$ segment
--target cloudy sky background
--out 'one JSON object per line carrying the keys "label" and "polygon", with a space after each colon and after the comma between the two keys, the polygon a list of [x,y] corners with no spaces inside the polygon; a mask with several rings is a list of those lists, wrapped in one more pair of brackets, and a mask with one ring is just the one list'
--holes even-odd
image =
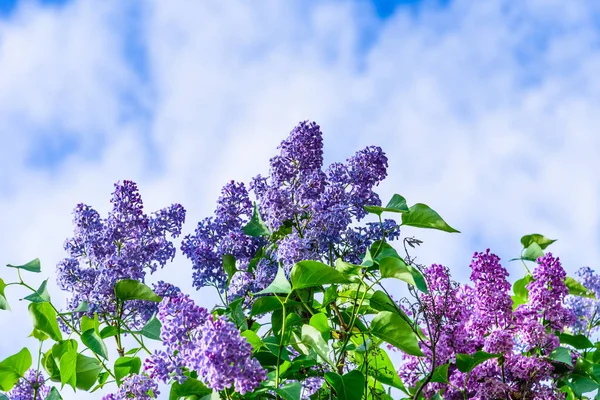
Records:
{"label": "cloudy sky background", "polygon": [[[36,1],[0,1],[0,263],[22,263],[40,256],[44,273],[31,279],[36,285],[43,276],[54,280],[54,266],[65,255],[61,244],[71,233],[71,210],[81,201],[106,214],[114,182],[128,178],[138,182],[148,212],[179,201],[189,210],[184,232],[192,232],[198,220],[212,213],[221,186],[229,180],[245,180],[268,170],[268,159],[298,120],[310,119],[319,123],[324,133],[326,162],[341,161],[368,144],[381,145],[390,159],[389,177],[378,192],[385,201],[395,192],[404,195],[410,203],[423,202],[435,208],[461,235],[406,228],[405,235],[416,235],[426,242],[416,253],[422,263],[445,263],[464,281],[472,253],[489,247],[505,261],[519,254],[521,235],[536,231],[560,240],[551,248],[571,274],[582,265],[599,268],[600,135],[600,3],[593,1],[528,0],[444,1],[252,1]],[[35,341],[25,339],[31,328],[25,305],[15,300],[27,293],[8,289],[13,311],[0,313],[0,360]],[[157,275],[190,290],[191,265],[181,256]],[[209,306],[214,296],[208,289],[194,295],[199,302]],[[515,278],[525,272],[519,263],[505,263]],[[0,276],[7,282],[15,278],[12,270],[5,270]],[[60,305],[64,296],[53,289],[53,297]],[[100,395],[77,395],[77,399],[98,399]]]}

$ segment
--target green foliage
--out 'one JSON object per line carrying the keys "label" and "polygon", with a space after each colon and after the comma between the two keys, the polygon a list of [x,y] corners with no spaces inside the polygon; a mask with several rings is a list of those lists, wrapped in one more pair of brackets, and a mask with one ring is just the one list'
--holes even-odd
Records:
{"label": "green foliage", "polygon": [[405,213],[409,212],[409,211],[405,198],[395,193],[391,199],[385,207],[375,206],[365,206],[364,209],[368,212],[380,216],[383,212],[401,213]]}
{"label": "green foliage", "polygon": [[58,341],[62,339],[62,333],[59,328],[57,321],[57,316],[53,307],[47,301],[42,303],[31,303],[28,308],[33,321],[34,328],[44,333],[53,340]]}
{"label": "green foliage", "polygon": [[295,290],[307,288],[317,287],[328,284],[333,284],[350,283],[351,281],[341,273],[327,265],[317,261],[299,261],[292,269],[290,276],[292,286]]}
{"label": "green foliage", "polygon": [[279,267],[275,278],[270,285],[263,290],[257,293],[258,295],[263,294],[272,294],[274,293],[287,294],[291,293],[292,289],[290,284],[285,275],[283,268]]}
{"label": "green foliage", "polygon": [[126,279],[116,282],[114,289],[116,298],[122,301],[135,300],[142,300],[154,302],[159,302],[163,299],[154,293],[150,287],[137,280]]}
{"label": "green foliage", "polygon": [[9,391],[25,373],[30,367],[32,363],[32,359],[31,354],[27,348],[24,348],[17,353],[8,357],[0,362],[0,389],[4,391]]}
{"label": "green foliage", "polygon": [[20,269],[31,272],[37,273],[41,272],[41,266],[39,258],[37,258],[23,265],[17,265],[7,264],[7,267]]}
{"label": "green foliage", "polygon": [[402,213],[402,225],[411,226],[422,228],[434,229],[452,233],[459,233],[459,231],[453,228],[446,223],[438,213],[425,204],[417,203],[409,208],[409,213]]}
{"label": "green foliage", "polygon": [[25,297],[24,299],[34,303],[50,302],[51,301],[50,296],[47,289],[47,279],[42,282],[42,283],[37,291]]}
{"label": "green foliage", "polygon": [[200,381],[193,378],[189,377],[181,384],[175,381],[172,385],[169,395],[169,400],[178,400],[183,397],[192,396],[204,397],[202,396],[212,395],[212,390],[208,388]]}
{"label": "green foliage", "polygon": [[423,354],[418,344],[418,339],[410,326],[405,319],[395,313],[387,311],[380,311],[371,322],[371,333],[375,336],[383,340],[409,354],[417,356],[422,356]]}
{"label": "green foliage", "polygon": [[243,231],[246,235],[254,237],[267,236],[271,234],[269,229],[264,223],[259,213],[257,203],[254,204],[254,209],[252,217],[248,224],[243,227]]}
{"label": "green foliage", "polygon": [[5,289],[6,285],[4,281],[0,278],[0,310],[10,310],[10,306],[5,296]]}
{"label": "green foliage", "polygon": [[338,400],[361,400],[364,394],[365,378],[361,372],[357,370],[353,370],[342,376],[333,372],[329,372],[325,373],[325,379],[334,389]]}

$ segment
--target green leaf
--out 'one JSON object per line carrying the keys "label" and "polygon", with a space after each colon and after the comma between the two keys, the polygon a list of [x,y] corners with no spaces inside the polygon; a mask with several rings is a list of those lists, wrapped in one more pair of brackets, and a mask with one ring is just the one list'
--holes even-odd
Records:
{"label": "green leaf", "polygon": [[228,286],[234,274],[238,271],[236,267],[236,261],[234,256],[230,254],[224,254],[222,258],[223,262],[223,268],[228,277],[227,282]]}
{"label": "green leaf", "polygon": [[376,378],[379,381],[383,383],[402,390],[406,390],[396,371],[396,369],[388,355],[383,348],[376,347],[367,352],[366,359],[362,362],[361,371],[368,376]]}
{"label": "green leaf", "polygon": [[329,357],[329,347],[327,343],[323,338],[320,331],[310,325],[306,324],[302,326],[301,335],[301,341],[305,344],[317,354],[325,361],[333,367],[334,366],[332,362]]}
{"label": "green leaf", "polygon": [[37,329],[33,329],[32,333],[28,336],[31,337],[33,337],[38,340],[40,341],[44,341],[48,339],[48,335],[47,335],[43,332],[42,332]]}
{"label": "green leaf", "polygon": [[118,333],[118,331],[116,327],[111,325],[105,327],[100,331],[99,336],[103,339],[116,336]]}
{"label": "green leaf", "polygon": [[49,303],[45,302],[43,303],[30,303],[28,309],[33,321],[34,328],[46,334],[51,338],[56,341],[62,340],[62,333],[59,328],[57,321],[57,316],[55,311]]}
{"label": "green leaf", "polygon": [[59,366],[60,370],[60,377],[62,385],[69,384],[74,390],[76,387],[76,364],[78,353],[73,350],[64,353],[60,358]]}
{"label": "green leaf", "polygon": [[448,370],[450,365],[448,364],[443,364],[439,366],[434,370],[431,380],[430,381],[430,382],[447,383],[449,383],[448,376]]}
{"label": "green leaf", "polygon": [[160,321],[154,315],[145,325],[139,333],[150,339],[157,340],[161,340],[160,335],[162,325]]}
{"label": "green leaf", "polygon": [[25,297],[24,299],[32,302],[35,303],[50,302],[50,296],[47,289],[47,283],[48,279],[45,279],[40,286],[37,291]]}
{"label": "green leaf", "polygon": [[12,388],[31,366],[32,362],[31,354],[27,348],[23,348],[17,353],[7,358],[0,362],[0,390],[7,391],[11,390]]}
{"label": "green leaf", "polygon": [[372,243],[370,247],[369,252],[376,261],[380,261],[385,258],[390,257],[401,259],[401,258],[395,249],[389,244],[381,240],[379,240]]}
{"label": "green leaf", "polygon": [[282,386],[278,388],[273,389],[279,396],[285,400],[300,400],[302,391],[302,384],[299,382],[294,382]]}
{"label": "green leaf", "polygon": [[151,288],[143,283],[136,280],[127,279],[119,281],[115,284],[114,290],[117,298],[123,301],[132,300],[142,300],[155,302],[159,302],[163,299],[154,293]]}
{"label": "green leaf", "polygon": [[183,397],[190,396],[196,396],[201,397],[212,394],[212,390],[206,387],[203,383],[196,379],[189,377],[181,384],[175,382],[172,384],[169,396],[169,400],[177,400]]}
{"label": "green leaf", "polygon": [[526,249],[522,257],[520,257],[524,260],[536,262],[539,257],[543,257],[544,253],[540,246],[537,243],[533,242]]}
{"label": "green leaf", "polygon": [[60,394],[56,388],[54,387],[52,387],[49,394],[45,399],[46,400],[62,400],[62,398]]}
{"label": "green leaf", "polygon": [[80,326],[80,331],[83,332],[88,331],[86,330],[92,329],[96,330],[98,327],[94,318],[91,318],[85,315],[83,315],[81,319]]}
{"label": "green leaf", "polygon": [[579,350],[589,349],[594,347],[594,345],[586,336],[578,334],[579,335],[573,335],[566,333],[562,333],[559,335],[560,343],[562,344],[566,344],[571,346]]}
{"label": "green leaf", "polygon": [[595,293],[571,277],[566,277],[565,284],[569,290],[569,294],[581,297],[596,299]]}
{"label": "green leaf", "polygon": [[5,296],[5,289],[6,285],[4,281],[0,278],[0,310],[9,310],[11,309],[9,304]]}
{"label": "green leaf", "polygon": [[290,276],[293,288],[296,289],[315,287],[327,284],[346,283],[352,283],[349,279],[333,268],[327,265],[317,261],[301,261],[296,263],[291,272]]}
{"label": "green leaf", "polygon": [[333,372],[329,372],[325,373],[325,379],[335,390],[338,400],[361,400],[363,396],[365,383],[365,377],[359,370],[353,370],[342,376]]}
{"label": "green leaf", "polygon": [[387,294],[380,290],[376,290],[372,295],[369,300],[370,306],[374,309],[378,311],[387,311],[400,314],[405,315],[395,304],[391,298]]}
{"label": "green leaf", "polygon": [[268,287],[255,294],[257,295],[264,294],[279,293],[288,294],[292,292],[291,286],[286,277],[283,268],[279,267],[275,278]]}
{"label": "green leaf", "polygon": [[96,331],[94,327],[93,329],[89,329],[82,333],[81,338],[82,343],[86,345],[90,350],[107,360],[108,358],[108,352],[107,348],[105,344]]}
{"label": "green leaf", "polygon": [[478,351],[472,356],[465,354],[460,354],[460,353],[456,355],[456,365],[459,371],[466,373],[471,372],[474,368],[487,360],[499,357],[499,354],[495,354],[487,353],[482,351]]}
{"label": "green leaf", "polygon": [[569,386],[572,388],[578,398],[580,398],[584,394],[595,390],[599,388],[598,384],[589,378],[582,375],[572,374],[570,377],[571,381]]}
{"label": "green leaf", "polygon": [[243,337],[245,337],[249,344],[252,346],[254,351],[258,350],[263,344],[261,339],[260,338],[254,331],[250,330],[246,330],[239,334]]}
{"label": "green leaf", "polygon": [[99,361],[94,358],[88,357],[81,354],[77,354],[76,371],[76,387],[85,391],[88,391],[95,383],[97,379],[99,374],[103,368]]}
{"label": "green leaf", "polygon": [[526,287],[533,279],[533,277],[529,274],[524,277],[516,281],[513,285],[513,291],[515,295],[516,296],[524,299],[527,300],[529,291]]}
{"label": "green leaf", "polygon": [[408,213],[402,214],[402,225],[412,226],[416,227],[440,230],[453,233],[451,232],[461,233],[450,226],[442,219],[440,215],[428,206],[421,203],[417,203],[410,208]]}
{"label": "green leaf", "polygon": [[402,196],[398,194],[394,194],[392,198],[385,207],[377,206],[364,206],[365,211],[380,216],[383,212],[404,213],[409,212],[406,201]]}
{"label": "green leaf", "polygon": [[41,272],[41,267],[39,258],[37,258],[23,265],[15,266],[16,265],[7,264],[7,267],[22,269],[27,271],[32,272],[38,273]]}
{"label": "green leaf", "polygon": [[528,248],[532,243],[537,243],[542,251],[557,240],[548,239],[544,236],[540,234],[529,234],[531,235],[526,235],[521,238],[521,243],[524,248]]}
{"label": "green leaf", "polygon": [[412,266],[406,264],[402,259],[391,257],[382,258],[379,263],[381,275],[384,278],[395,278],[408,283],[425,293],[428,293],[427,285],[423,276],[417,269]]}
{"label": "green leaf", "polygon": [[250,317],[260,315],[280,309],[283,307],[282,302],[278,297],[274,296],[265,296],[256,299],[252,305],[250,313]]}
{"label": "green leaf", "polygon": [[266,236],[270,235],[270,231],[266,225],[263,221],[260,214],[258,210],[257,204],[255,201],[254,205],[254,209],[253,214],[250,221],[242,229],[245,234],[249,236],[255,237]]}
{"label": "green leaf", "polygon": [[330,328],[327,315],[323,313],[316,313],[309,319],[309,324],[318,330],[323,336],[325,340],[328,340],[330,337],[331,328]]}
{"label": "green leaf", "polygon": [[142,365],[140,357],[119,357],[114,364],[114,372],[118,385],[120,385],[123,378],[131,374],[138,374]]}
{"label": "green leaf", "polygon": [[556,348],[549,354],[548,358],[551,360],[559,362],[572,366],[572,359],[570,351],[566,348],[561,346]]}
{"label": "green leaf", "polygon": [[335,262],[335,269],[342,274],[346,276],[356,276],[360,275],[361,271],[364,267],[359,265],[355,265],[350,263],[344,262],[341,258],[337,258]]}
{"label": "green leaf", "polygon": [[385,311],[380,311],[371,322],[371,330],[372,334],[381,339],[409,354],[417,356],[422,356],[423,354],[419,346],[417,338],[410,326],[403,318],[396,313]]}
{"label": "green leaf", "polygon": [[85,312],[89,310],[89,306],[87,302],[88,301],[82,300],[80,304],[72,311],[75,312]]}

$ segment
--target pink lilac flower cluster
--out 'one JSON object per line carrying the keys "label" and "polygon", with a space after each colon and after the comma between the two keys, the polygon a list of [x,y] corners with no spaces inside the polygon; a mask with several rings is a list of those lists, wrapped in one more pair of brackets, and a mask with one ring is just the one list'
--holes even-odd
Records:
{"label": "pink lilac flower cluster", "polygon": [[266,377],[266,372],[256,359],[252,358],[252,347],[240,334],[236,326],[224,317],[214,317],[205,308],[197,306],[187,295],[181,295],[163,299],[159,306],[158,317],[162,324],[160,335],[165,349],[156,351],[146,363],[145,368],[150,377],[165,383],[173,379],[182,384],[187,378],[186,371],[195,371],[200,379],[211,389],[222,390],[233,386],[236,392],[243,394],[257,388]]}
{"label": "pink lilac flower cluster", "polygon": [[[83,300],[89,304],[88,316],[92,316],[96,311],[99,315],[115,313],[116,305],[114,294],[114,284],[121,279],[132,279],[144,282],[148,270],[151,274],[174,258],[176,249],[167,236],[175,238],[181,234],[182,225],[185,219],[185,209],[178,203],[149,215],[144,213],[142,200],[136,184],[128,180],[116,184],[111,201],[113,207],[106,218],[101,218],[100,214],[88,205],[80,204],[74,209],[74,236],[66,241],[65,248],[70,255],[57,265],[57,281],[60,288],[71,293],[67,306],[68,310],[74,310]],[[126,303],[124,316],[132,329],[140,329],[157,308],[153,303],[136,301]],[[77,317],[82,314],[74,313]]]}
{"label": "pink lilac flower cluster", "polygon": [[[386,220],[383,224],[369,223],[359,227],[353,226],[353,221],[361,220],[366,214],[364,205],[380,205],[380,199],[373,190],[387,175],[387,158],[380,147],[370,146],[358,152],[344,163],[334,163],[323,169],[323,141],[321,129],[316,123],[302,122],[292,130],[288,138],[280,144],[279,154],[270,159],[270,171],[267,177],[257,175],[248,186],[255,197],[259,212],[269,230],[278,234],[273,236],[276,243],[268,243],[266,239],[254,238],[243,234],[243,227],[252,217],[253,209],[248,190],[243,183],[231,182],[224,187],[214,216],[200,222],[194,234],[186,237],[182,244],[183,253],[193,262],[195,288],[212,285],[224,290],[227,278],[222,266],[222,256],[229,253],[236,258],[238,272],[229,284],[229,293],[235,297],[260,290],[270,283],[280,263],[288,273],[295,263],[304,259],[321,260],[328,263],[340,257],[349,262],[359,263],[369,244],[386,236],[389,241],[399,237],[399,226],[392,220]],[[260,249],[264,252],[259,262],[252,261]]]}
{"label": "pink lilac flower cluster", "polygon": [[[45,385],[45,380],[42,374],[36,370],[30,369],[25,373],[24,377],[20,378],[16,385],[12,389],[11,391],[7,393],[9,399],[14,400],[43,400],[49,395],[51,388]],[[35,397],[34,395],[37,387],[37,394]]]}
{"label": "pink lilac flower cluster", "polygon": [[[549,253],[538,259],[531,283],[526,286],[529,291],[529,301],[513,310],[507,271],[501,266],[499,257],[488,251],[476,253],[470,266],[472,271],[470,278],[473,286],[461,286],[451,282],[448,269],[436,264],[425,270],[429,293],[419,296],[422,310],[417,320],[429,340],[421,345],[426,358],[422,359],[405,354],[399,374],[408,386],[419,386],[419,380],[427,376],[431,370],[444,364],[449,364],[448,375],[449,383],[428,383],[423,391],[424,398],[431,398],[440,391],[447,400],[462,399],[489,400],[510,398],[529,399],[558,399],[564,397],[552,385],[554,368],[547,356],[560,344],[556,334],[574,322],[574,313],[563,304],[568,291],[564,282],[566,275],[558,259]],[[456,365],[457,354],[473,355],[477,351],[501,355],[486,361],[476,367],[469,373],[461,372]]]}

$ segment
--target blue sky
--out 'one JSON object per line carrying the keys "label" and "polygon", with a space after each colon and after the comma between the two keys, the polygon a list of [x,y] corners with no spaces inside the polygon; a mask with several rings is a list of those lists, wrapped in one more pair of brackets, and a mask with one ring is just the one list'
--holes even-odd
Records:
{"label": "blue sky", "polygon": [[[117,1],[95,2],[91,0],[0,2],[0,205],[0,252],[5,262],[18,263],[40,256],[47,277],[64,254],[61,243],[71,234],[71,209],[81,201],[106,213],[113,182],[125,179],[137,180],[148,211],[179,201],[189,210],[184,232],[192,232],[196,222],[211,213],[222,185],[232,179],[246,181],[258,173],[265,173],[277,146],[298,121],[311,118],[321,125],[324,133],[326,162],[340,161],[369,144],[381,145],[390,158],[389,177],[378,189],[383,199],[400,192],[411,203],[428,203],[462,233],[456,236],[430,231],[405,231],[425,241],[417,255],[422,263],[443,262],[463,281],[467,276],[471,253],[489,248],[498,253],[515,278],[524,273],[520,264],[505,262],[519,252],[519,237],[536,231],[558,240],[552,247],[571,274],[583,264],[600,270],[600,181],[597,151],[600,146],[600,78],[600,5],[595,1],[524,0],[389,2],[340,1],[243,2],[149,1],[143,9]],[[172,265],[158,273],[157,279],[167,279],[189,290],[190,264],[178,256]],[[0,337],[0,358],[25,342],[30,327],[23,320],[9,337]],[[0,325],[13,324],[19,305],[12,314],[0,314]],[[53,296],[60,302],[62,294],[53,288]]]}

